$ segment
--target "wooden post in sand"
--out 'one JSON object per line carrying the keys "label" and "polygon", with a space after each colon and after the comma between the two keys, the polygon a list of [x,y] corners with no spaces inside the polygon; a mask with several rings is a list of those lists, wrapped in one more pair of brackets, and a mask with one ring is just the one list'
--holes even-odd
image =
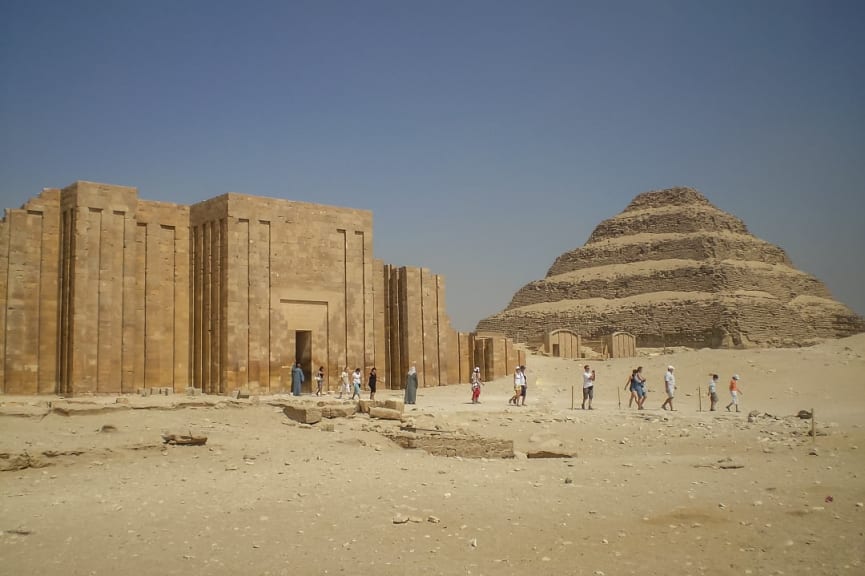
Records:
{"label": "wooden post in sand", "polygon": [[699,408],[698,412],[702,412],[702,399],[701,390],[699,386],[698,388],[698,392]]}
{"label": "wooden post in sand", "polygon": [[572,388],[571,393],[572,391],[571,398],[571,410],[575,410],[575,386],[576,385],[572,384]]}
{"label": "wooden post in sand", "polygon": [[816,440],[815,419],[815,412],[813,408],[812,407],[811,414],[811,429],[812,445],[815,444]]}
{"label": "wooden post in sand", "polygon": [[621,409],[621,402],[620,391],[617,385],[616,389],[617,389],[618,408]]}

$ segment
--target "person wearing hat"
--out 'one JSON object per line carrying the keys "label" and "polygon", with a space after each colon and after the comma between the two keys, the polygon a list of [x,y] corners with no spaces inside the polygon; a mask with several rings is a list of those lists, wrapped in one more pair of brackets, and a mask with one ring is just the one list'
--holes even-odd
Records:
{"label": "person wearing hat", "polygon": [[665,387],[667,397],[661,407],[666,410],[668,405],[671,411],[674,411],[673,400],[675,393],[675,385],[674,366],[668,366],[664,377]]}
{"label": "person wearing hat", "polygon": [[519,405],[519,400],[521,396],[522,390],[522,379],[523,377],[519,366],[516,366],[514,373],[514,394],[509,400],[509,404]]}
{"label": "person wearing hat", "polygon": [[736,412],[739,412],[738,397],[741,392],[738,387],[739,379],[739,375],[737,374],[732,377],[729,385],[729,389],[731,396],[731,402],[726,406],[726,410],[730,411],[731,406],[735,406]]}
{"label": "person wearing hat", "polygon": [[471,377],[472,403],[474,404],[479,403],[479,398],[481,391],[481,387],[483,383],[481,380],[480,367],[475,367],[472,373]]}

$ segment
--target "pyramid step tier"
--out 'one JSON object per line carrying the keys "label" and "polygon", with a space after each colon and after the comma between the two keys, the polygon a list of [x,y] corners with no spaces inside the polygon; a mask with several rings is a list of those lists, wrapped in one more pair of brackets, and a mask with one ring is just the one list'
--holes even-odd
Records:
{"label": "pyramid step tier", "polygon": [[801,296],[786,302],[764,291],[712,292],[657,292],[619,299],[566,300],[526,306],[505,311],[482,320],[477,329],[502,333],[518,342],[536,343],[546,332],[558,329],[569,329],[586,338],[595,339],[620,330],[636,335],[637,347],[681,346],[698,347],[770,346],[794,346],[807,345],[823,338],[844,337],[865,331],[865,321],[845,306],[833,300],[814,296]]}
{"label": "pyramid step tier", "polygon": [[517,292],[509,304],[508,309],[547,302],[596,298],[624,298],[640,294],[664,291],[689,292],[729,292],[737,290],[749,290],[766,292],[786,302],[800,295],[810,295],[829,299],[831,295],[825,285],[816,278],[786,265],[733,260],[707,261],[669,259],[663,260],[601,266],[564,273],[529,283]]}
{"label": "pyramid step tier", "polygon": [[698,261],[711,259],[724,260],[732,259],[762,262],[768,264],[792,264],[786,253],[780,248],[753,236],[727,232],[700,232],[695,234],[672,233],[648,233],[625,236],[600,242],[588,243],[584,246],[565,253],[558,257],[547,273],[548,277],[582,269],[615,264],[624,264],[649,260],[681,259]]}

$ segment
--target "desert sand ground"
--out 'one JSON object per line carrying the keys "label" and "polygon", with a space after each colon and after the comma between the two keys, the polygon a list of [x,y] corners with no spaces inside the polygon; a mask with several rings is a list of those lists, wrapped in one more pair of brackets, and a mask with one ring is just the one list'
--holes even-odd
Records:
{"label": "desert sand ground", "polygon": [[[361,416],[329,420],[334,428],[294,424],[272,402],[315,403],[315,397],[208,398],[204,406],[166,409],[187,397],[129,397],[124,409],[68,416],[45,412],[50,398],[0,397],[0,464],[8,465],[27,452],[36,467],[0,472],[0,573],[13,575],[166,574],[464,574],[693,575],[774,574],[865,574],[865,334],[804,349],[675,351],[636,358],[590,362],[599,376],[594,411],[570,410],[572,383],[580,386],[581,362],[530,355],[528,406],[509,407],[510,377],[485,384],[480,405],[471,405],[468,384],[420,390],[417,404],[404,412],[416,426],[514,440],[514,459],[479,459],[436,456],[399,447],[380,433],[400,424]],[[632,366],[642,364],[651,389],[646,411],[628,409],[624,384]],[[705,391],[709,371],[720,373],[721,412],[698,412],[698,387]],[[662,412],[662,375],[667,364],[675,364],[679,391],[675,412]],[[726,385],[733,372],[742,375],[742,413],[726,413]],[[208,442],[202,447],[162,445],[161,432],[206,434]],[[573,453],[573,458],[528,459],[525,454],[538,448]],[[815,409],[817,436],[809,436],[811,423],[793,416],[801,409]],[[112,406],[114,398],[75,399]],[[378,398],[401,398],[402,392],[385,390]]]}

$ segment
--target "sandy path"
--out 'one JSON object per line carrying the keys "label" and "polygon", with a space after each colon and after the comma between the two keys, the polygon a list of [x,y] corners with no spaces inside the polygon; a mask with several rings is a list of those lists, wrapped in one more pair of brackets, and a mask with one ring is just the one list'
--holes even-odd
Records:
{"label": "sandy path", "polygon": [[[132,410],[103,414],[30,418],[0,416],[0,452],[40,454],[47,450],[79,452],[50,458],[51,466],[0,473],[0,565],[7,574],[549,574],[865,574],[865,435],[862,428],[865,336],[800,350],[696,351],[640,358],[654,391],[644,413],[618,408],[615,387],[621,387],[633,361],[592,362],[599,375],[596,411],[570,411],[570,386],[579,376],[581,362],[529,357],[529,406],[508,407],[509,378],[486,384],[479,405],[470,405],[468,384],[420,391],[418,405],[405,411],[415,424],[514,440],[518,456],[508,460],[447,458],[399,448],[378,432],[397,425],[363,416],[334,420],[334,432],[289,423],[278,407],[249,402],[239,407]],[[724,384],[734,371],[743,376],[743,414],[697,412],[696,390],[711,369],[720,373]],[[676,364],[680,393],[675,414],[660,411],[659,380],[667,363]],[[161,431],[207,433],[206,447],[162,447]],[[818,413],[817,455],[810,455],[809,423],[788,416],[812,406]],[[525,459],[524,453],[541,447],[575,453],[570,459]],[[749,424],[747,412],[758,409],[761,416]],[[392,522],[399,515],[412,519],[402,525]],[[115,432],[99,432],[106,423],[116,427]],[[6,406],[26,399],[2,398]]]}

